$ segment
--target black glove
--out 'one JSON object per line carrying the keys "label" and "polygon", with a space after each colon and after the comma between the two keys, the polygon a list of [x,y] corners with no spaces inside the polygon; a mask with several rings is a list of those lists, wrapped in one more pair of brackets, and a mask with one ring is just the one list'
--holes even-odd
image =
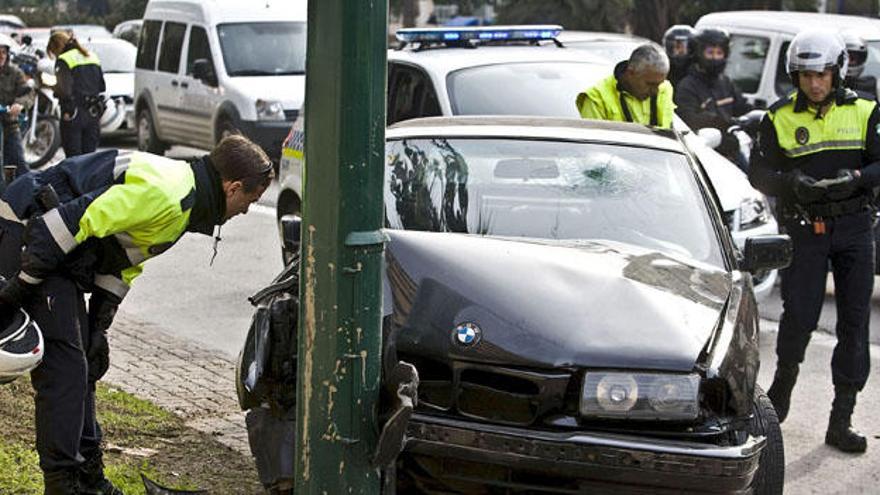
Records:
{"label": "black glove", "polygon": [[89,312],[88,317],[90,333],[89,346],[86,353],[88,364],[88,377],[90,382],[95,382],[102,378],[109,368],[109,345],[107,337],[107,331],[110,327],[115,316],[120,301],[117,297],[99,290],[94,292],[89,301]]}
{"label": "black glove", "polygon": [[829,199],[836,201],[842,200],[851,197],[859,188],[862,181],[860,172],[857,170],[843,169],[838,171],[837,179],[831,184],[827,186],[827,194]]}
{"label": "black glove", "polygon": [[790,173],[788,178],[790,189],[798,202],[804,204],[815,203],[825,198],[826,193],[826,189],[816,185],[816,180],[813,178],[804,174],[801,171],[797,170]]}
{"label": "black glove", "polygon": [[17,277],[7,281],[3,280],[0,284],[0,314],[11,313],[20,308],[23,304],[31,295],[34,289],[30,284],[24,283]]}

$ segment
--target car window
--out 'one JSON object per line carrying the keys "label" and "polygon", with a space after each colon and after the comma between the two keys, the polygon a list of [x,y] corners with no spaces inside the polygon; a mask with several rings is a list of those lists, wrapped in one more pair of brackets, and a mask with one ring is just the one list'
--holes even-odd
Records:
{"label": "car window", "polygon": [[243,76],[297,75],[305,73],[306,42],[306,25],[302,22],[261,22],[257,23],[237,23],[221,24],[216,27],[226,71],[230,77]]}
{"label": "car window", "polygon": [[206,59],[213,65],[208,37],[205,29],[199,26],[192,26],[190,36],[187,58],[186,75],[193,75],[193,67],[195,60],[202,59]]}
{"label": "car window", "polygon": [[870,41],[867,43],[868,49],[868,60],[867,58],[865,69],[861,77],[871,76],[880,79],[880,41]]}
{"label": "car window", "polygon": [[649,250],[723,266],[723,258],[703,197],[687,159],[682,154],[652,149],[593,143],[483,138],[448,138],[392,140],[388,143],[384,200],[388,226],[395,229],[450,232],[549,240],[558,244],[573,244],[611,241],[639,246]]}
{"label": "car window", "polygon": [[764,37],[744,35],[732,35],[730,41],[730,52],[725,72],[742,93],[756,93],[759,89],[765,61],[769,50],[770,40]]}
{"label": "car window", "polygon": [[623,60],[627,60],[635,49],[643,43],[632,41],[609,41],[587,41],[565,42],[565,47],[575,49],[586,52],[606,60],[610,63],[615,64]]}
{"label": "car window", "polygon": [[779,52],[779,57],[777,62],[776,77],[774,87],[777,97],[783,97],[790,93],[795,88],[786,69],[787,57],[787,53],[790,42],[786,41],[782,45]]}
{"label": "car window", "polygon": [[389,91],[387,115],[388,125],[408,119],[441,115],[441,112],[434,87],[429,78],[423,71],[412,67],[399,64],[391,64],[391,69],[389,75]]}
{"label": "car window", "polygon": [[138,48],[136,63],[137,68],[152,70],[155,68],[155,63],[161,25],[161,21],[149,20],[144,22],[142,33]]}
{"label": "car window", "polygon": [[186,25],[181,23],[167,22],[163,32],[158,67],[158,71],[177,73],[179,69],[182,48]]}
{"label": "car window", "polygon": [[447,84],[453,115],[481,115],[502,114],[579,117],[575,103],[577,95],[611,73],[611,69],[589,63],[569,62],[528,62],[486,65],[463,69],[450,73],[447,77]]}

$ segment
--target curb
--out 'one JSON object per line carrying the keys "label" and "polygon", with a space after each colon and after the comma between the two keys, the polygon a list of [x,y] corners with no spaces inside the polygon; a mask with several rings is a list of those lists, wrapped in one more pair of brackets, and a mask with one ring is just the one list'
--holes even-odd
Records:
{"label": "curb", "polygon": [[250,456],[244,413],[238,405],[234,382],[235,362],[222,353],[201,347],[196,343],[169,335],[156,326],[135,320],[120,313],[108,334],[111,348],[111,366],[103,381],[126,392],[150,401],[182,418],[187,426],[211,435],[221,443],[243,454]]}

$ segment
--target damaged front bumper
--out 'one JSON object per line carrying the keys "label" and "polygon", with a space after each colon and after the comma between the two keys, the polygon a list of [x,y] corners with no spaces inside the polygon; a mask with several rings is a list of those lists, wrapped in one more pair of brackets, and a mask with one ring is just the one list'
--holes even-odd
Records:
{"label": "damaged front bumper", "polygon": [[748,493],[751,481],[758,468],[760,456],[766,438],[749,436],[744,445],[724,447],[701,443],[599,433],[575,432],[555,432],[499,426],[414,413],[410,421],[406,451],[434,480],[458,486],[468,483],[541,493],[577,493],[582,491],[624,493]]}

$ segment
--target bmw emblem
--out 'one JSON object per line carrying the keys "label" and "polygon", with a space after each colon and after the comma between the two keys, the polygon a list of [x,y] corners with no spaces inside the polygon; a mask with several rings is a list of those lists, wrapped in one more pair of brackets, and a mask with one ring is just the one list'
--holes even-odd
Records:
{"label": "bmw emblem", "polygon": [[799,144],[804,145],[809,141],[810,135],[808,129],[805,127],[798,127],[795,132],[795,139]]}
{"label": "bmw emblem", "polygon": [[453,340],[460,346],[469,347],[473,346],[480,341],[482,332],[480,328],[475,323],[462,323],[455,327],[452,333]]}

